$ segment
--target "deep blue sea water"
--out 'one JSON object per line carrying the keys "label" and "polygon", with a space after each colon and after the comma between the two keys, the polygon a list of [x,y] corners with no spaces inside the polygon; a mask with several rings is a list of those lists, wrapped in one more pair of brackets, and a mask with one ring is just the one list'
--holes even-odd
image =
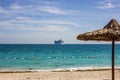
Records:
{"label": "deep blue sea water", "polygon": [[[0,44],[0,71],[8,70],[47,70],[64,69],[92,69],[101,68],[99,69],[110,68],[111,66],[111,44],[64,44],[60,45],[50,44]],[[120,45],[118,44],[116,44],[115,49],[115,65],[116,67],[120,67]]]}

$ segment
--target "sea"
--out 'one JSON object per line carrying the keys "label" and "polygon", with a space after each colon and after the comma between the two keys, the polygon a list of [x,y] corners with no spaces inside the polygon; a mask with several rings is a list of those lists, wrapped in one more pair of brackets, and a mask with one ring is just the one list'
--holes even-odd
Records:
{"label": "sea", "polygon": [[[111,48],[112,50],[111,44],[64,44],[60,45],[52,44],[0,44],[0,72],[9,71],[51,71],[68,70],[72,71],[77,70],[86,70],[103,69],[111,69]],[[120,68],[120,44],[116,44],[115,47],[115,68]]]}

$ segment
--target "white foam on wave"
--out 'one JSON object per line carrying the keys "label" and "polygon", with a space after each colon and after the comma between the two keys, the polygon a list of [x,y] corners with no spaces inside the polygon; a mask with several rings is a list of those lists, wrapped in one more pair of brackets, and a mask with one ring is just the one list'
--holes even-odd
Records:
{"label": "white foam on wave", "polygon": [[[72,68],[61,68],[53,70],[54,71],[59,71],[57,72],[62,71],[81,71],[94,70],[108,70],[112,68],[110,67],[96,67],[98,66],[94,67],[90,66],[92,67],[78,67],[74,68],[76,67]],[[120,69],[120,65],[119,67],[115,67],[115,69]]]}
{"label": "white foam on wave", "polygon": [[[92,70],[90,71],[99,70],[108,70],[112,68],[107,66],[105,67],[96,67],[98,66],[94,67],[92,66],[90,67],[75,67],[71,68],[73,67],[69,68],[61,68],[55,69],[41,70],[42,69],[36,70],[18,70],[6,69],[0,70],[0,72],[14,72],[12,73],[17,72],[65,72],[70,71],[70,72],[74,71],[72,72],[77,71],[85,71]],[[120,66],[116,66],[118,67],[115,67],[115,69],[120,69]]]}

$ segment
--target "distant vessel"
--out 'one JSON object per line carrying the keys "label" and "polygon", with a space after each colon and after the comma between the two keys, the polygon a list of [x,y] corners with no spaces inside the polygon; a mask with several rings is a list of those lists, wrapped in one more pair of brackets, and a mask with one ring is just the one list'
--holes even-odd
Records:
{"label": "distant vessel", "polygon": [[54,44],[61,44],[65,42],[61,39],[56,41],[55,39]]}

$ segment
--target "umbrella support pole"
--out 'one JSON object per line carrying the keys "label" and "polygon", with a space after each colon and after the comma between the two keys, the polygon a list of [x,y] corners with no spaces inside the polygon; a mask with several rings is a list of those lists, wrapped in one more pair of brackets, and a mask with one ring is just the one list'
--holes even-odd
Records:
{"label": "umbrella support pole", "polygon": [[114,53],[115,41],[114,37],[113,36],[112,43],[112,80],[115,80],[114,75],[115,77],[114,68]]}

